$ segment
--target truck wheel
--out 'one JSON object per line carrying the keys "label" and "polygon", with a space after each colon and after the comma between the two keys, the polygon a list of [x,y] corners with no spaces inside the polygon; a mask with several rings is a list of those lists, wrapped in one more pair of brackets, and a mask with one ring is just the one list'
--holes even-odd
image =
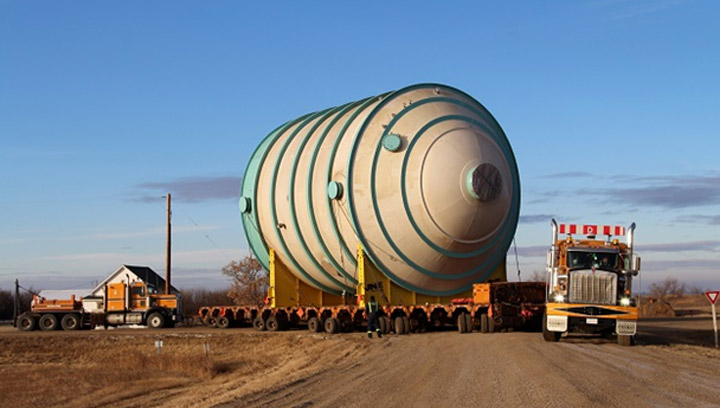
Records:
{"label": "truck wheel", "polygon": [[17,323],[17,328],[22,331],[31,331],[35,330],[37,323],[36,319],[32,316],[28,314],[23,314],[18,318]]}
{"label": "truck wheel", "polygon": [[280,330],[280,323],[276,316],[271,316],[267,319],[266,323],[266,327],[268,331],[270,331],[275,332]]}
{"label": "truck wheel", "polygon": [[494,333],[495,331],[495,320],[492,316],[488,316],[488,333]]}
{"label": "truck wheel", "polygon": [[619,345],[627,347],[632,346],[635,344],[635,336],[631,335],[617,335],[617,340]]}
{"label": "truck wheel", "polygon": [[221,316],[217,318],[217,322],[216,323],[217,327],[221,329],[225,329],[229,328],[230,324],[230,319],[226,316]]}
{"label": "truck wheel", "polygon": [[308,321],[308,330],[312,333],[320,333],[321,331],[322,326],[318,318],[316,317],[311,317]]}
{"label": "truck wheel", "polygon": [[547,327],[547,317],[544,313],[543,318],[543,325],[542,329],[543,339],[546,341],[551,342],[555,342],[559,341],[560,337],[561,337],[562,333],[549,331]]}
{"label": "truck wheel", "polygon": [[339,329],[339,323],[337,319],[332,317],[331,317],[327,319],[326,319],[324,324],[325,332],[329,334],[333,334],[338,333]]}
{"label": "truck wheel", "polygon": [[473,320],[471,315],[470,314],[466,314],[464,315],[466,322],[466,333],[471,333],[473,330]]}
{"label": "truck wheel", "polygon": [[147,325],[149,328],[158,329],[163,327],[165,323],[165,319],[163,315],[161,313],[157,312],[153,312],[147,317],[146,321]]}
{"label": "truck wheel", "polygon": [[480,319],[480,332],[483,333],[488,333],[488,318],[487,314],[481,314]]}
{"label": "truck wheel", "polygon": [[258,331],[262,331],[266,330],[266,326],[265,322],[261,316],[257,316],[253,321],[253,327]]}
{"label": "truck wheel", "polygon": [[61,322],[61,326],[63,330],[76,330],[80,329],[81,325],[80,317],[76,314],[67,314],[62,318]]}
{"label": "truck wheel", "polygon": [[378,321],[380,332],[383,334],[388,334],[389,332],[389,322],[386,316],[380,316],[379,318],[378,316]]}
{"label": "truck wheel", "polygon": [[457,324],[459,333],[463,334],[467,332],[467,322],[465,319],[464,314],[460,314],[457,318]]}
{"label": "truck wheel", "polygon": [[50,331],[58,329],[58,320],[56,316],[52,314],[45,314],[40,317],[39,322],[39,326],[41,330]]}

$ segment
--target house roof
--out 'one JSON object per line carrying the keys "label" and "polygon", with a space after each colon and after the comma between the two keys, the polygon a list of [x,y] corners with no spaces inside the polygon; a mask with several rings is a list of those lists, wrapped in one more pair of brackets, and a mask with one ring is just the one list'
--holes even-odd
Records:
{"label": "house roof", "polygon": [[[93,293],[101,289],[114,277],[126,270],[130,271],[147,284],[155,287],[159,292],[163,292],[165,287],[165,279],[163,278],[149,267],[145,266],[127,265],[123,264],[118,270],[111,274],[94,289],[93,288]],[[179,293],[178,289],[171,285],[170,290],[172,292]]]}

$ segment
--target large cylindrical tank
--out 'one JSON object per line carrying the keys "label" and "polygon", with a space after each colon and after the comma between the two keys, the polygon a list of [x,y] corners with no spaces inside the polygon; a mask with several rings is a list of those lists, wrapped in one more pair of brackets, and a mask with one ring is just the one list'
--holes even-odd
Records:
{"label": "large cylindrical tank", "polygon": [[268,267],[268,248],[274,248],[277,256],[299,279],[329,293],[354,292],[357,281],[355,249],[360,242],[373,263],[394,282],[405,288],[422,294],[441,296],[455,294],[471,288],[472,283],[483,281],[503,262],[517,225],[520,201],[520,187],[517,167],[511,147],[502,129],[490,113],[476,100],[459,90],[440,84],[420,84],[303,116],[285,123],[270,133],[255,150],[245,171],[241,192],[240,205],[244,228],[250,247],[263,266]]}

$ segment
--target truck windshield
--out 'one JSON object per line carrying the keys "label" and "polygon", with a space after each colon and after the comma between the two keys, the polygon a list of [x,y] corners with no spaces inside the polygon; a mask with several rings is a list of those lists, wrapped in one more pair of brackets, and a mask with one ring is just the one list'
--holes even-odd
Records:
{"label": "truck windshield", "polygon": [[594,267],[597,269],[612,271],[617,270],[618,260],[618,253],[583,251],[568,251],[568,265],[569,269],[590,269]]}

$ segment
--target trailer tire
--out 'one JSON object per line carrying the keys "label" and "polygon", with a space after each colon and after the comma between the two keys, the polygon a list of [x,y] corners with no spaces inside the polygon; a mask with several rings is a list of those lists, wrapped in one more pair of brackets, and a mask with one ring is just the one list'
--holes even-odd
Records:
{"label": "trailer tire", "polygon": [[409,319],[406,315],[402,317],[403,321],[404,330],[403,334],[407,334],[406,335],[410,333],[411,326],[410,325]]}
{"label": "trailer tire", "polygon": [[48,331],[56,330],[59,326],[57,317],[53,314],[43,314],[39,320],[39,326],[41,330]]}
{"label": "trailer tire", "polygon": [[383,334],[388,334],[389,332],[389,321],[387,317],[385,316],[382,316],[378,317],[378,323],[380,331]]}
{"label": "trailer tire", "polygon": [[459,333],[463,334],[467,332],[467,323],[465,319],[464,314],[460,314],[457,318],[457,324]]}
{"label": "trailer tire", "polygon": [[334,334],[338,333],[339,329],[339,323],[337,319],[332,317],[331,317],[327,319],[326,319],[324,323],[325,332],[329,334]]}
{"label": "trailer tire", "polygon": [[466,333],[471,333],[473,330],[473,319],[471,315],[469,314],[465,314],[466,326]]}
{"label": "trailer tire", "polygon": [[635,336],[633,335],[617,335],[617,341],[620,346],[629,347],[629,346],[633,346],[635,343]]}
{"label": "trailer tire", "polygon": [[542,326],[543,324],[542,331],[543,338],[545,341],[552,342],[558,342],[562,334],[563,333],[549,331],[547,327],[547,318],[546,314],[543,315]]}
{"label": "trailer tire", "polygon": [[79,315],[75,314],[66,314],[61,320],[61,325],[62,329],[68,331],[73,330],[77,330],[81,328],[81,319]]}
{"label": "trailer tire", "polygon": [[480,319],[480,332],[483,333],[488,333],[488,318],[487,314],[481,314]]}
{"label": "trailer tire", "polygon": [[216,321],[216,324],[218,328],[222,329],[226,329],[230,327],[230,319],[226,316],[219,316]]}
{"label": "trailer tire", "polygon": [[270,316],[265,323],[267,330],[273,332],[280,331],[280,322],[276,316]]}
{"label": "trailer tire", "polygon": [[404,325],[404,321],[402,316],[399,316],[394,319],[394,330],[396,335],[403,335],[405,331]]}
{"label": "trailer tire", "polygon": [[308,321],[308,330],[312,333],[320,333],[322,330],[322,326],[318,318],[316,317],[311,317]]}
{"label": "trailer tire", "polygon": [[32,315],[28,314],[22,314],[18,319],[16,324],[18,329],[22,331],[31,331],[35,330],[37,325],[37,321]]}
{"label": "trailer tire", "polygon": [[261,316],[257,316],[253,321],[253,327],[258,331],[262,331],[266,330],[266,326],[265,322]]}

